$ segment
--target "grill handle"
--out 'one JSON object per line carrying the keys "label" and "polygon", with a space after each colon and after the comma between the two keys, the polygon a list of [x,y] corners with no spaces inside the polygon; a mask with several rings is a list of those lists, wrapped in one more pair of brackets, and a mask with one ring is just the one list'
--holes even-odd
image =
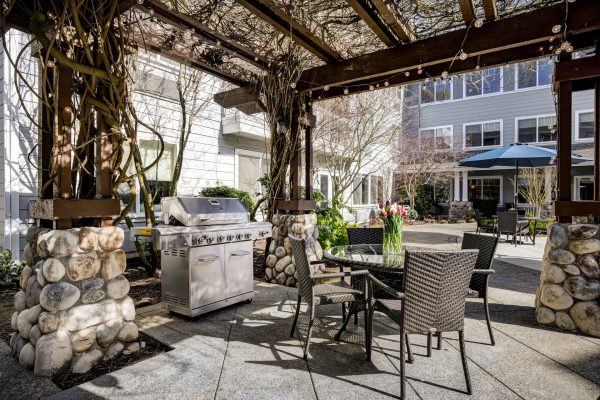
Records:
{"label": "grill handle", "polygon": [[230,254],[230,256],[235,256],[239,257],[248,255],[251,253],[248,251],[235,251]]}
{"label": "grill handle", "polygon": [[209,262],[218,260],[221,258],[218,256],[208,256],[204,257],[199,257],[197,260],[197,262]]}

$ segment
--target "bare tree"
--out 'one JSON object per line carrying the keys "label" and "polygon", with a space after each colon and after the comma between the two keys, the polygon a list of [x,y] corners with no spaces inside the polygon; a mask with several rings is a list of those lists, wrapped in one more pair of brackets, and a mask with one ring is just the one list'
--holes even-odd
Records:
{"label": "bare tree", "polygon": [[[547,167],[545,168],[522,168],[519,172],[520,177],[525,181],[525,185],[518,185],[518,192],[531,207],[532,216],[536,217],[540,217],[542,209],[548,204],[548,201],[552,196],[556,188],[556,168],[552,167]],[[547,179],[546,171],[550,171],[550,177],[549,182]]]}
{"label": "bare tree", "polygon": [[[318,122],[314,132],[315,141],[314,146],[321,164],[331,175],[333,185],[332,198],[342,203],[349,200],[343,197],[348,193],[349,198],[356,189],[352,185],[361,172],[367,170],[376,171],[392,170],[393,151],[397,146],[400,129],[400,106],[395,89],[383,89],[376,91],[333,99],[319,103],[317,111]],[[392,190],[389,186],[386,196]]]}

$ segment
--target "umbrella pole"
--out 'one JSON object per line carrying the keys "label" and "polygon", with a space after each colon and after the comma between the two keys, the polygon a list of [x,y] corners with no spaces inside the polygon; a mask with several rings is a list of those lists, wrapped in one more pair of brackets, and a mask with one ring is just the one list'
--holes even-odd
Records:
{"label": "umbrella pole", "polygon": [[518,188],[519,168],[519,162],[517,158],[516,163],[516,174],[514,188],[514,206],[515,210],[517,210],[518,196]]}

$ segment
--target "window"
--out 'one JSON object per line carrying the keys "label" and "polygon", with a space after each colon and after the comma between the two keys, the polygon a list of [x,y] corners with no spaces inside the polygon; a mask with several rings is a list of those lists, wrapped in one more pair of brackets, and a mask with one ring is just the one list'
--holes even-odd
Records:
{"label": "window", "polygon": [[420,140],[422,145],[433,146],[437,149],[452,149],[452,126],[445,126],[443,127],[439,127],[423,129],[420,130]]}
{"label": "window", "polygon": [[452,98],[452,83],[450,79],[444,80],[439,79],[435,79],[424,83],[421,87],[421,103],[428,103],[449,100]]}
{"label": "window", "polygon": [[517,120],[517,141],[521,143],[552,142],[557,140],[556,125],[556,116],[544,116],[542,117],[523,118]]}
{"label": "window", "polygon": [[492,201],[497,204],[500,203],[501,185],[501,178],[469,178],[468,181],[469,187],[468,196],[468,200],[472,202],[479,201]]}
{"label": "window", "polygon": [[465,147],[497,146],[501,145],[501,121],[496,121],[492,122],[477,123],[465,125]]}
{"label": "window", "polygon": [[[151,168],[147,170],[145,174],[151,191],[154,195],[155,211],[160,211],[159,207],[160,201],[164,196],[168,196],[168,192],[172,179],[176,158],[176,145],[171,143],[164,143],[164,148],[161,159]],[[155,161],[158,156],[160,148],[160,142],[156,141],[140,140],[139,147],[142,160],[142,164],[146,166]]]}
{"label": "window", "polygon": [[412,84],[405,87],[404,88],[404,99],[405,105],[409,107],[416,106],[419,104],[419,92],[421,85],[419,84]]}
{"label": "window", "polygon": [[261,153],[255,152],[241,152],[236,149],[237,163],[237,188],[247,192],[255,199],[263,193],[263,189],[260,180],[264,175],[268,173],[269,167],[269,161]]}
{"label": "window", "polygon": [[593,200],[594,196],[594,189],[593,176],[575,176],[574,179],[574,200],[586,201]]}
{"label": "window", "polygon": [[502,79],[502,70],[499,66],[495,68],[491,68],[480,71],[475,71],[465,75],[465,92],[467,97],[477,96],[480,95],[500,92]]}
{"label": "window", "polygon": [[384,194],[383,191],[383,178],[380,176],[370,176],[370,203],[375,204],[380,203],[383,199]]}
{"label": "window", "polygon": [[369,177],[362,175],[358,175],[354,178],[354,182],[353,189],[354,189],[353,196],[353,205],[364,205],[368,204],[369,198]]}
{"label": "window", "polygon": [[548,85],[552,83],[552,79],[554,64],[549,58],[548,60],[530,61],[518,64],[517,73],[517,78],[518,88],[520,89],[538,86]]}
{"label": "window", "polygon": [[594,112],[577,112],[577,139],[594,139]]}
{"label": "window", "polygon": [[321,193],[326,197],[324,198],[330,198],[329,183],[329,176],[325,174],[319,174],[318,179],[319,189]]}

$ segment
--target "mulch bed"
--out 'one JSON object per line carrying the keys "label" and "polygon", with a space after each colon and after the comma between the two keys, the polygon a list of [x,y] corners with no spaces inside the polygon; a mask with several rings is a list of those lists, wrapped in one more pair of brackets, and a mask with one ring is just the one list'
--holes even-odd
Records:
{"label": "mulch bed", "polygon": [[18,290],[15,288],[6,288],[0,290],[0,338],[8,344],[10,339],[10,336],[12,332],[11,323],[11,318],[14,311],[14,296]]}
{"label": "mulch bed", "polygon": [[267,242],[264,238],[260,240],[256,240],[254,244],[254,249],[253,253],[254,257],[254,275],[255,279],[263,280],[264,276],[265,248]]}
{"label": "mulch bed", "polygon": [[65,390],[70,388],[95,379],[104,375],[158,355],[172,350],[172,348],[161,343],[142,333],[140,333],[138,340],[145,346],[133,354],[127,355],[120,355],[112,360],[101,362],[95,366],[89,371],[83,374],[73,374],[70,370],[70,366],[66,367],[55,375],[52,380],[59,388]]}

